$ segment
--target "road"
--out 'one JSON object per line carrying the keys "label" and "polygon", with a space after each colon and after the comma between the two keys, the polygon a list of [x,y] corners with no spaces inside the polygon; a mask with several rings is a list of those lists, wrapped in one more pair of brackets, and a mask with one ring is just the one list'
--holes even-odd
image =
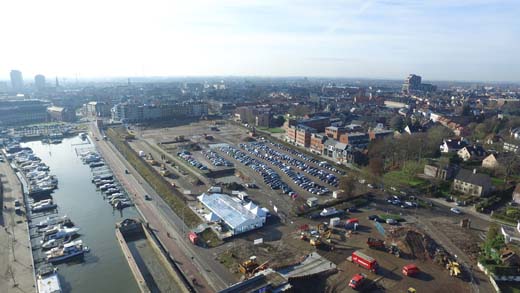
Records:
{"label": "road", "polygon": [[15,214],[14,200],[18,199],[22,203],[24,202],[20,182],[18,178],[7,162],[0,162],[0,178],[4,188],[4,192],[2,200],[2,216],[0,220],[0,292],[35,292],[35,280],[32,254],[29,237],[28,226],[25,216]]}
{"label": "road", "polygon": [[[133,201],[144,218],[155,231],[157,236],[177,263],[188,279],[193,281],[198,292],[213,292],[227,287],[238,280],[223,266],[215,260],[215,255],[210,250],[195,246],[190,243],[186,236],[188,229],[179,216],[175,214],[155,191],[121,155],[109,141],[100,140],[95,142],[98,150],[113,171],[118,180],[132,197]],[[92,123],[89,128],[95,137],[102,137],[96,126]],[[144,194],[150,195],[153,199],[149,201],[144,200]],[[129,170],[130,174],[125,174],[125,170]]]}

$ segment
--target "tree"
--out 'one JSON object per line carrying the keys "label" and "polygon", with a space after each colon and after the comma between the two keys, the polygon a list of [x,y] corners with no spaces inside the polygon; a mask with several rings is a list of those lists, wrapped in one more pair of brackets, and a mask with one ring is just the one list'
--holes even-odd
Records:
{"label": "tree", "polygon": [[287,112],[293,116],[300,117],[304,116],[310,113],[311,111],[310,107],[306,105],[300,105],[302,104],[294,106]]}
{"label": "tree", "polygon": [[383,158],[378,156],[376,157],[369,158],[369,165],[368,167],[372,175],[376,177],[380,177],[384,172],[384,160],[382,159]]}
{"label": "tree", "polygon": [[405,126],[405,122],[402,116],[398,115],[392,118],[389,123],[391,128],[397,131],[402,132]]}
{"label": "tree", "polygon": [[354,175],[350,174],[350,175],[343,176],[340,180],[339,186],[342,191],[343,189],[343,196],[348,197],[346,198],[352,197],[355,193],[356,187],[356,183],[357,179]]}

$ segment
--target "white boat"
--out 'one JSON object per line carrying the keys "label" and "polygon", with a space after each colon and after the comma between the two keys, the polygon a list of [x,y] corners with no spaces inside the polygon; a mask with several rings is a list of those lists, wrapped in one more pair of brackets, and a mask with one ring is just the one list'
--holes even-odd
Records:
{"label": "white boat", "polygon": [[75,236],[80,229],[76,227],[72,227],[74,228],[62,228],[57,231],[57,232],[46,237],[45,238],[46,242],[47,241],[51,239],[58,239],[62,238],[71,237]]}
{"label": "white boat", "polygon": [[32,208],[33,206],[33,208],[38,206],[47,204],[52,203],[52,199],[44,199],[46,200],[41,200],[33,203],[31,206]]}
{"label": "white boat", "polygon": [[51,265],[47,264],[38,269],[37,280],[37,293],[61,293],[62,291],[61,286],[58,275],[55,268]]}
{"label": "white boat", "polygon": [[57,205],[52,203],[48,203],[46,204],[39,205],[37,206],[32,208],[32,212],[39,212],[48,210],[53,209],[57,207]]}
{"label": "white boat", "polygon": [[46,253],[46,260],[51,263],[56,263],[61,262],[77,257],[83,257],[84,253],[88,251],[88,248],[83,246],[82,240],[78,240],[68,243],[64,244],[63,246],[54,248],[47,252]]}
{"label": "white boat", "polygon": [[73,239],[70,237],[65,237],[67,238],[54,239],[50,239],[47,241],[42,243],[42,249],[45,250],[51,249],[56,247],[61,246],[65,244],[70,242]]}
{"label": "white boat", "polygon": [[49,226],[52,225],[61,224],[72,223],[67,215],[61,217],[51,218],[47,217],[45,220],[41,221],[37,224],[36,223],[36,227],[40,228],[44,228]]}

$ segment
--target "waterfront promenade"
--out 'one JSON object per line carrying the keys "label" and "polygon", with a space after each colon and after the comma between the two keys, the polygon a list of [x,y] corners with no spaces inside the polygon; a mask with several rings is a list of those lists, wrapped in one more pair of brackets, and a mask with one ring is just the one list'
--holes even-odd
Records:
{"label": "waterfront promenade", "polygon": [[2,205],[2,216],[0,219],[0,292],[35,292],[36,290],[32,256],[29,237],[28,226],[25,215],[15,213],[15,200],[18,199],[23,206],[23,197],[21,185],[18,178],[7,162],[0,162],[0,178],[3,186]]}

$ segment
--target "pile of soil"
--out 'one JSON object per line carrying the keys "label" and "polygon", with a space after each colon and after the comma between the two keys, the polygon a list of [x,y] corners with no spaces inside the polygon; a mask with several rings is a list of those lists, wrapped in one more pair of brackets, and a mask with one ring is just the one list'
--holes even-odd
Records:
{"label": "pile of soil", "polygon": [[389,231],[386,241],[388,243],[394,243],[401,250],[401,254],[409,258],[419,259],[423,261],[432,259],[433,258],[438,247],[437,243],[426,234],[416,228],[408,227],[395,227]]}

